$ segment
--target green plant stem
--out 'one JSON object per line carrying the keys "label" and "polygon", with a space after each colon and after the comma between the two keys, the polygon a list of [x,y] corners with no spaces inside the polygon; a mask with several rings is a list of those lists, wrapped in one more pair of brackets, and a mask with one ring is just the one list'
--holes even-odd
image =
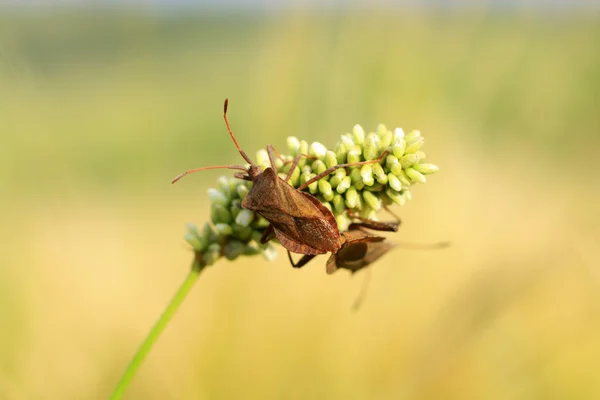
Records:
{"label": "green plant stem", "polygon": [[199,267],[195,264],[178,290],[141,345],[129,364],[117,385],[110,398],[112,400],[116,400],[121,399],[125,391],[132,380],[137,370],[166,326],[190,291],[197,280],[203,268]]}

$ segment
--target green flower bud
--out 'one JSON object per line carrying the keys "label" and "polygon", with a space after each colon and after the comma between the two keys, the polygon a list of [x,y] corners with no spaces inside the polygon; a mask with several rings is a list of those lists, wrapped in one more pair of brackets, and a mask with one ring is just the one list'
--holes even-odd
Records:
{"label": "green flower bud", "polygon": [[424,139],[422,137],[418,137],[413,141],[407,145],[406,152],[407,154],[416,153],[421,148],[424,143]]}
{"label": "green flower bud", "polygon": [[420,131],[416,130],[414,130],[407,134],[406,134],[404,138],[407,143],[408,144],[412,143],[415,139],[421,136],[421,135]]}
{"label": "green flower bud", "polygon": [[352,149],[356,144],[352,138],[353,137],[349,134],[345,134],[341,136],[340,141],[344,146],[347,150]]}
{"label": "green flower bud", "polygon": [[231,261],[244,254],[246,248],[245,244],[239,241],[235,240],[229,240],[223,247],[223,253],[227,259]]}
{"label": "green flower bud", "polygon": [[203,229],[201,237],[205,238],[208,242],[214,242],[216,239],[216,234],[209,223],[205,223],[203,226]]}
{"label": "green flower bud", "polygon": [[244,250],[243,255],[249,256],[253,256],[262,253],[262,249],[256,247],[250,244],[246,245]]}
{"label": "green flower bud", "polygon": [[323,179],[322,179],[318,181],[318,187],[320,192],[323,196],[324,199],[328,202],[332,200],[334,196],[334,191],[333,193],[332,188],[329,182]]}
{"label": "green flower bud", "polygon": [[392,148],[392,151],[395,157],[398,159],[402,158],[406,152],[406,143],[404,139],[403,138],[399,138]]}
{"label": "green flower bud", "polygon": [[338,226],[339,231],[344,232],[342,231],[347,231],[352,221],[351,220],[346,214],[339,214],[335,216],[336,222]]}
{"label": "green flower bud", "polygon": [[209,188],[208,191],[208,196],[212,203],[215,204],[228,205],[229,201],[228,197],[222,192],[218,190],[213,188]]}
{"label": "green flower bud", "polygon": [[295,187],[299,186],[300,182],[300,177],[301,171],[299,167],[297,165],[296,167],[292,173],[288,182],[293,186]]}
{"label": "green flower bud", "polygon": [[381,209],[381,202],[377,196],[371,192],[369,191],[363,191],[362,194],[363,197],[368,206],[374,210],[377,211]]}
{"label": "green flower bud", "polygon": [[346,208],[345,202],[343,196],[340,194],[336,193],[333,198],[331,202],[332,202],[334,211],[339,214],[345,212]]}
{"label": "green flower bud", "polygon": [[351,148],[347,155],[347,159],[348,163],[356,163],[361,161],[362,148],[359,146],[353,146],[355,147]]}
{"label": "green flower bud", "polygon": [[323,205],[325,207],[330,211],[333,212],[333,209],[330,202],[329,201],[325,201],[323,197],[320,195],[317,196],[318,199]]}
{"label": "green flower bud", "polygon": [[282,169],[284,165],[284,161],[278,157],[274,159],[275,167],[276,170],[278,171]]}
{"label": "green flower bud", "polygon": [[374,184],[374,179],[373,175],[372,164],[366,164],[361,167],[360,172],[362,180],[362,181],[366,186],[370,186]]}
{"label": "green flower bud", "polygon": [[[305,183],[317,175],[309,172],[306,172],[302,174],[301,179],[301,183]],[[318,190],[318,181],[316,181],[311,183],[308,187],[309,190],[311,194],[315,194]]]}
{"label": "green flower bud", "polygon": [[236,189],[238,197],[243,200],[246,196],[250,190],[245,184],[239,184]]}
{"label": "green flower bud", "polygon": [[361,190],[363,189],[365,185],[363,182],[361,174],[361,169],[357,168],[351,169],[350,176],[352,184],[356,189]]}
{"label": "green flower bud", "polygon": [[401,163],[403,169],[406,169],[419,162],[419,159],[417,155],[413,154],[406,154],[400,159],[400,163]]}
{"label": "green flower bud", "polygon": [[[307,142],[303,140],[300,141],[299,153],[297,154],[304,154],[304,155],[308,154],[308,151],[309,147]],[[297,164],[301,167],[304,166],[307,161],[307,157],[303,157],[299,160],[299,164]]]}
{"label": "green flower bud", "polygon": [[402,165],[399,163],[392,165],[391,170],[392,173],[398,176],[402,173]]}
{"label": "green flower bud", "polygon": [[388,183],[388,178],[386,174],[385,173],[381,176],[377,175],[375,175],[376,182],[377,181],[372,187],[371,185],[371,190],[373,191],[375,190],[372,190],[374,186],[379,185],[387,185]]}
{"label": "green flower bud", "polygon": [[276,249],[270,244],[267,244],[267,245],[263,251],[263,253],[262,253],[264,257],[267,261],[273,261],[276,259],[277,255]]}
{"label": "green flower bud", "polygon": [[215,225],[215,229],[217,233],[223,236],[230,236],[233,232],[232,228],[229,224],[223,223],[216,223]]}
{"label": "green flower bud", "polygon": [[331,184],[332,188],[336,188],[339,184],[346,176],[346,172],[345,168],[341,168],[337,170],[331,175],[330,174],[329,183]]}
{"label": "green flower bud", "polygon": [[263,217],[257,214],[255,214],[254,223],[253,221],[252,226],[256,227],[258,229],[263,229],[269,226],[270,224],[270,222]]}
{"label": "green flower bud", "polygon": [[[376,182],[371,186],[365,187],[364,190],[367,190],[373,192],[378,192],[383,190],[384,189],[384,185],[378,182]],[[387,183],[387,175],[386,177],[386,185]]]}
{"label": "green flower bud", "polygon": [[191,245],[194,250],[194,251],[201,252],[205,249],[207,244],[205,240],[204,241],[199,237],[189,232],[184,235],[184,239]]}
{"label": "green flower bud", "polygon": [[224,176],[220,176],[217,180],[217,185],[218,189],[226,195],[229,193],[229,183],[230,179],[228,177]]}
{"label": "green flower bud", "polygon": [[236,199],[232,201],[232,202],[229,210],[231,214],[233,219],[235,220],[242,209],[241,205],[241,201],[240,199]]}
{"label": "green flower bud", "polygon": [[190,233],[197,236],[200,236],[200,234],[196,225],[192,223],[188,223],[187,225],[186,223],[187,231]]}
{"label": "green flower bud", "polygon": [[398,192],[392,189],[388,188],[385,193],[392,201],[401,206],[403,206],[404,205],[406,201],[404,197],[401,192]]}
{"label": "green flower bud", "polygon": [[364,142],[363,149],[364,149],[363,153],[365,160],[372,160],[378,157],[379,153],[379,140],[378,136],[374,133],[369,133],[366,137]]}
{"label": "green flower bud", "polygon": [[245,242],[250,240],[252,237],[253,232],[253,228],[250,226],[243,226],[237,223],[233,223],[231,226],[233,231],[232,237],[233,236]]}
{"label": "green flower bud", "polygon": [[336,153],[333,152],[328,150],[325,157],[325,163],[328,169],[329,168],[336,166],[338,164],[337,159]]}
{"label": "green flower bud", "polygon": [[227,224],[232,222],[233,218],[229,209],[221,204],[214,203],[211,207],[211,219],[214,224],[219,223],[225,223]]}
{"label": "green flower bud", "polygon": [[231,200],[237,197],[237,189],[239,185],[240,187],[241,182],[239,179],[235,178],[229,178],[228,187],[228,196]]}
{"label": "green flower bud", "polygon": [[387,177],[385,172],[382,166],[378,163],[373,163],[372,165],[372,169],[373,173],[378,180],[378,181],[381,179],[385,179],[385,183],[387,183]]}
{"label": "green flower bud", "polygon": [[356,207],[355,206],[354,210],[362,210],[363,208],[363,202],[362,197],[360,194],[357,196]]}
{"label": "green flower bud", "polygon": [[380,124],[377,125],[376,130],[377,135],[381,137],[389,132],[385,124],[380,123]]}
{"label": "green flower bud", "polygon": [[416,155],[419,156],[419,160],[422,161],[426,159],[426,153],[424,153],[424,152],[420,150],[415,152]]}
{"label": "green flower bud", "polygon": [[393,139],[392,143],[395,144],[397,144],[400,140],[400,139],[404,140],[405,133],[404,132],[402,129],[403,128],[396,128],[394,131],[393,135]]}
{"label": "green flower bud", "polygon": [[365,133],[363,129],[360,125],[356,124],[354,127],[352,132],[354,141],[356,144],[361,145],[364,143],[365,137]]}
{"label": "green flower bud", "polygon": [[255,214],[250,210],[246,209],[242,209],[238,214],[236,218],[235,217],[235,222],[241,226],[245,227],[249,226],[252,222]]}
{"label": "green flower bud", "polygon": [[426,177],[421,173],[413,168],[409,168],[405,170],[407,176],[414,182],[420,183],[422,184],[426,183]]}
{"label": "green flower bud", "polygon": [[385,125],[381,124],[377,126],[377,133],[380,140],[380,149],[386,149],[390,147],[392,143],[393,139],[393,133],[386,128]]}
{"label": "green flower bud", "polygon": [[217,261],[221,254],[221,249],[220,245],[216,243],[211,243],[208,247],[206,251],[203,255],[204,260],[207,266],[214,264]]}
{"label": "green flower bud", "polygon": [[300,147],[300,140],[293,136],[291,136],[287,138],[287,146],[291,154],[291,155],[295,156],[298,154]]}
{"label": "green flower bud", "polygon": [[404,190],[403,193],[404,198],[408,201],[412,200],[412,193],[410,191],[406,190]]}
{"label": "green flower bud", "polygon": [[252,234],[252,240],[262,249],[263,249],[268,245],[260,243],[260,240],[262,236],[262,233],[257,231],[253,231]]}
{"label": "green flower bud", "polygon": [[342,164],[346,162],[347,152],[348,154],[348,149],[343,142],[341,142],[341,141],[337,143],[335,152],[337,164]]}
{"label": "green flower bud", "polygon": [[350,176],[347,176],[343,178],[338,185],[337,184],[336,191],[340,194],[341,194],[345,192],[351,187],[352,183]]}
{"label": "green flower bud", "polygon": [[435,173],[435,172],[439,171],[439,169],[436,165],[428,163],[424,163],[422,164],[417,164],[413,166],[414,169],[419,172],[426,175],[429,174]]}
{"label": "green flower bud", "polygon": [[327,168],[324,162],[318,159],[319,160],[317,160],[313,162],[311,167],[313,172],[314,172],[317,174],[319,174],[325,171]]}
{"label": "green flower bud", "polygon": [[390,169],[395,165],[399,164],[399,162],[398,158],[391,154],[386,157],[386,168]]}
{"label": "green flower bud", "polygon": [[270,161],[267,150],[265,149],[261,149],[257,151],[256,156],[256,163],[263,168],[266,168],[271,166]]}
{"label": "green flower bud", "polygon": [[378,221],[377,220],[377,211],[374,210],[369,207],[364,207],[360,212],[360,217],[365,219]]}
{"label": "green flower bud", "polygon": [[396,175],[391,172],[388,175],[388,184],[392,189],[396,191],[400,191],[402,188],[402,184]]}
{"label": "green flower bud", "polygon": [[411,180],[410,179],[406,174],[404,170],[400,170],[400,172],[396,174],[395,174],[402,184],[403,188],[405,188],[405,189],[411,186],[412,184]]}
{"label": "green flower bud", "polygon": [[313,142],[310,146],[309,150],[309,154],[320,159],[324,158],[327,152],[327,148],[322,144],[318,142]]}
{"label": "green flower bud", "polygon": [[350,187],[346,192],[345,197],[346,206],[351,209],[356,208],[359,201],[359,197],[357,191],[354,187]]}

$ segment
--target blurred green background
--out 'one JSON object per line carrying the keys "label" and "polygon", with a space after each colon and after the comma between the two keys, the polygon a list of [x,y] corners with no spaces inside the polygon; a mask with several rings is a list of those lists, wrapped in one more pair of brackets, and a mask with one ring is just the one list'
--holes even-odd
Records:
{"label": "blurred green background", "polygon": [[373,130],[377,123],[422,130],[429,159],[441,167],[400,211],[404,224],[393,239],[426,242],[450,239],[453,247],[439,251],[395,250],[375,265],[368,295],[359,313],[350,309],[365,274],[349,277],[345,270],[327,277],[323,257],[301,270],[290,269],[284,253],[273,263],[259,257],[220,262],[206,271],[139,371],[126,396],[131,399],[599,399],[598,361],[600,354],[600,188],[598,182],[600,139],[600,19],[596,9],[557,10],[481,7],[454,9],[333,7],[327,9],[293,8],[273,12],[214,8],[160,11],[136,6],[121,9],[68,7],[39,9],[0,8],[0,298],[0,399],[106,399],[137,347],[188,271],[192,255],[182,239],[186,222],[203,223],[209,219],[206,190],[214,185],[220,171],[202,172],[171,186],[170,178],[190,167],[241,162],[222,122],[222,101],[230,97],[230,120],[242,147],[250,154],[269,143],[283,149],[288,134],[330,146],[356,123]]}

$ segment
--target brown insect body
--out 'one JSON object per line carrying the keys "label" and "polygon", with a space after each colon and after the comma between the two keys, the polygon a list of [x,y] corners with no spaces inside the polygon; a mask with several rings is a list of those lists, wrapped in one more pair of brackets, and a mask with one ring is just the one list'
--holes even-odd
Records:
{"label": "brown insect body", "polygon": [[272,168],[267,168],[253,179],[253,186],[242,202],[242,206],[261,215],[270,222],[275,235],[282,245],[291,252],[309,255],[323,254],[329,252],[336,252],[340,247],[340,235],[334,215],[318,199],[310,194],[296,189],[280,178]]}
{"label": "brown insect body", "polygon": [[[271,223],[261,237],[261,243],[266,243],[275,236],[285,248],[289,251],[306,255],[314,255],[337,251],[341,245],[341,240],[336,221],[331,211],[324,206],[317,198],[308,193],[301,191],[311,183],[331,173],[336,169],[348,166],[348,164],[335,166],[314,177],[297,188],[293,187],[287,182],[297,166],[300,159],[303,155],[299,154],[294,159],[285,180],[281,178],[276,174],[274,148],[270,145],[266,146],[270,160],[271,166],[263,171],[260,166],[256,165],[239,146],[229,124],[227,117],[228,100],[226,98],[224,106],[224,118],[229,134],[240,154],[250,167],[237,165],[202,167],[190,170],[178,175],[171,183],[176,182],[184,176],[190,173],[202,170],[221,168],[235,169],[242,172],[235,173],[235,177],[253,182],[253,186],[242,202],[242,207],[256,212],[261,215]],[[351,164],[357,166],[366,162]]]}
{"label": "brown insect body", "polygon": [[[384,242],[386,238],[371,234],[364,230],[365,228],[378,231],[397,232],[400,224],[400,219],[388,210],[395,217],[395,221],[380,222],[363,218],[348,214],[352,217],[361,221],[350,224],[349,230],[341,234],[341,244],[340,248],[332,253],[326,264],[326,270],[329,275],[339,268],[349,269],[354,273],[375,261],[396,245],[390,242]],[[288,253],[289,260],[293,267],[297,268],[301,268],[313,259],[316,255],[305,255],[299,259],[297,263],[293,261],[290,254]]]}

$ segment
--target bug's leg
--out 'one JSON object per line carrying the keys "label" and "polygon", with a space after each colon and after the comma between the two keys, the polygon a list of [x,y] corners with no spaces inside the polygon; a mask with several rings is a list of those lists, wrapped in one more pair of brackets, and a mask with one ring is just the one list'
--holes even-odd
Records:
{"label": "bug's leg", "polygon": [[287,182],[289,182],[290,179],[302,156],[303,155],[299,154],[294,157],[294,158],[291,162],[293,163],[292,164],[289,169],[285,180]]}
{"label": "bug's leg", "polygon": [[391,210],[390,209],[387,205],[384,205],[383,207],[390,215],[394,217],[395,221],[400,225],[401,221],[399,217]]}
{"label": "bug's leg", "polygon": [[268,226],[261,236],[260,241],[261,244],[265,244],[269,241],[273,239],[275,236],[273,225],[272,224]]}
{"label": "bug's leg", "polygon": [[383,158],[387,156],[389,152],[386,149],[378,158],[371,160],[352,163],[339,164],[329,168],[299,186],[297,190],[302,190],[304,189],[314,182],[319,180],[324,177],[330,174],[336,170],[342,168],[357,166],[362,165],[371,164],[380,162]]}
{"label": "bug's leg", "polygon": [[288,257],[291,264],[293,268],[300,268],[302,267],[312,260],[315,256],[316,255],[303,255],[297,263],[294,262],[291,255],[291,253],[288,249]]}
{"label": "bug's leg", "polygon": [[[301,154],[297,154],[292,161],[284,161],[284,163],[291,162],[292,164],[289,169],[286,176],[285,181],[288,182],[291,177],[301,158],[306,155]],[[280,157],[283,161],[283,158],[279,152],[271,145],[267,145],[267,150],[269,157],[272,169],[276,171],[274,153],[278,153]]]}
{"label": "bug's leg", "polygon": [[274,146],[270,145],[268,145],[268,149],[269,148],[276,154],[279,159],[285,163],[286,163],[286,159],[285,158],[282,154],[282,153],[277,150]]}
{"label": "bug's leg", "polygon": [[366,272],[360,290],[355,299],[351,308],[353,312],[356,312],[361,306],[366,296],[368,288],[370,283],[372,272],[372,268],[368,268]]}
{"label": "bug's leg", "polygon": [[393,214],[397,221],[376,221],[364,218],[357,215],[348,210],[347,213],[350,218],[358,220],[362,222],[354,222],[350,224],[349,229],[358,228],[362,227],[365,228],[378,231],[397,232],[400,224],[400,219]]}
{"label": "bug's leg", "polygon": [[277,172],[277,168],[275,162],[275,158],[274,153],[275,151],[272,145],[268,144],[266,148],[270,163],[272,169],[276,172]]}

